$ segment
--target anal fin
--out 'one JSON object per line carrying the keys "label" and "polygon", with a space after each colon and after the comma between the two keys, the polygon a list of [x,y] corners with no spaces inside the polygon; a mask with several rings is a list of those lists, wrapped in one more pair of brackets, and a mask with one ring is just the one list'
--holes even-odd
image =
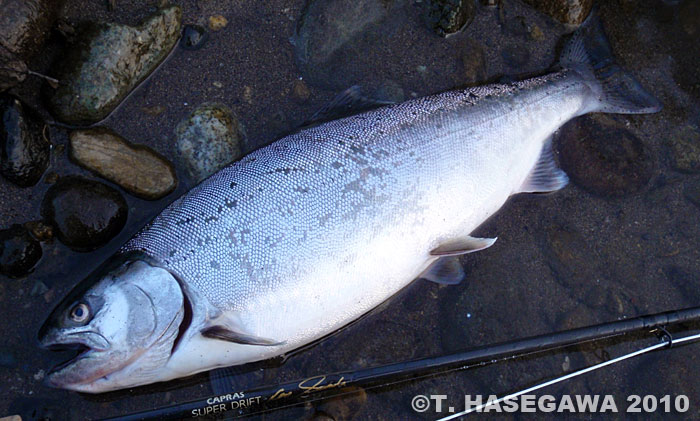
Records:
{"label": "anal fin", "polygon": [[555,161],[552,146],[552,137],[550,137],[544,143],[537,162],[521,187],[517,192],[536,193],[544,193],[559,190],[567,185],[569,179],[565,172],[558,168]]}

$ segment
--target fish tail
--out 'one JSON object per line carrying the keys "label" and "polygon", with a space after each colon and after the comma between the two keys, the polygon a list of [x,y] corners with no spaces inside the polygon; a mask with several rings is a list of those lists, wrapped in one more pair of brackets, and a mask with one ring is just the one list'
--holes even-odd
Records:
{"label": "fish tail", "polygon": [[605,35],[601,22],[596,13],[592,11],[588,18],[574,34],[565,46],[560,59],[560,63],[563,68],[575,70],[585,78],[596,95],[598,104],[593,111],[610,113],[637,114],[654,113],[662,110],[662,105],[655,97],[645,90],[637,80],[615,63],[610,46]]}

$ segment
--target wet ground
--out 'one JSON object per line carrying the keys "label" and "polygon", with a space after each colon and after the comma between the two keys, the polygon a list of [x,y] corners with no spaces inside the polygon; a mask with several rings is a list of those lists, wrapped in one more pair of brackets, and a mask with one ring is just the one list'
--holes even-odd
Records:
{"label": "wet ground", "polygon": [[[574,182],[565,189],[551,195],[518,195],[476,233],[500,238],[494,248],[462,258],[469,280],[457,286],[440,286],[418,280],[381,309],[312,348],[291,357],[285,364],[240,375],[241,387],[290,380],[333,371],[361,368],[532,335],[700,304],[700,177],[691,155],[700,141],[700,88],[698,84],[700,13],[693,0],[636,2],[619,0],[601,3],[600,13],[619,63],[632,72],[666,107],[657,115],[588,117],[563,128],[556,141],[562,163]],[[0,415],[22,414],[23,419],[93,419],[157,407],[204,396],[211,392],[207,374],[175,382],[95,396],[50,389],[42,385],[43,373],[61,358],[38,349],[36,333],[53,306],[78,282],[172,200],[192,186],[175,157],[173,129],[202,102],[220,102],[230,106],[246,128],[248,152],[293,130],[344,88],[357,84],[381,99],[408,99],[452,88],[542,72],[554,64],[566,28],[519,2],[505,0],[500,8],[480,7],[467,30],[445,39],[434,34],[424,22],[421,1],[362,0],[362,10],[391,6],[362,30],[351,33],[334,54],[327,54],[327,46],[301,51],[295,31],[300,21],[318,31],[330,31],[334,25],[301,1],[175,1],[183,7],[183,23],[206,25],[210,15],[224,15],[229,25],[217,32],[211,31],[204,47],[195,51],[179,49],[103,123],[131,141],[151,146],[175,164],[181,178],[177,191],[158,201],[144,201],[127,194],[129,214],[126,228],[104,248],[86,254],[72,251],[57,241],[43,245],[44,256],[32,274],[22,279],[0,278],[0,302],[4,316],[0,330]],[[434,411],[418,414],[410,406],[413,395],[447,394],[459,410],[463,394],[505,394],[652,342],[648,339],[566,350],[543,357],[519,360],[370,391],[360,400],[311,405],[270,414],[264,418],[321,417],[321,412],[337,418],[378,419],[435,418]],[[614,394],[620,412],[606,417],[626,420],[627,395],[688,395],[691,409],[680,418],[700,419],[697,345],[641,357],[544,390],[547,394]],[[62,18],[70,24],[86,19],[134,24],[155,10],[156,3],[118,0],[112,12],[104,2],[67,2]],[[39,203],[49,184],[43,181],[33,188],[20,188],[0,179],[0,227],[39,219]],[[69,162],[64,149],[68,131],[54,126],[51,131],[54,147],[49,174],[90,174]],[[52,61],[64,45],[55,34],[31,68],[50,75]],[[44,114],[38,79],[30,79],[13,91]],[[651,418],[679,419],[679,414],[657,412]],[[600,418],[597,414],[565,415],[570,419]],[[588,136],[584,147],[566,136]],[[502,418],[531,418],[526,414],[500,414]],[[562,147],[581,148],[568,156]]]}

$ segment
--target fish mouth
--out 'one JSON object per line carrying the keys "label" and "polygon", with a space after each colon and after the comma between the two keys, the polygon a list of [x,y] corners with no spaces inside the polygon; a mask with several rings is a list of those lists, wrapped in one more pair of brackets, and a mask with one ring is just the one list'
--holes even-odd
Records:
{"label": "fish mouth", "polygon": [[75,342],[77,343],[52,344],[46,347],[48,350],[56,352],[70,351],[74,351],[72,356],[67,360],[56,365],[49,370],[47,374],[47,379],[49,379],[54,373],[59,372],[82,359],[89,357],[89,355],[93,350],[92,348],[84,344]]}
{"label": "fish mouth", "polygon": [[84,370],[86,364],[94,365],[87,360],[89,360],[105,351],[109,348],[109,344],[103,336],[95,332],[88,332],[90,333],[87,337],[74,334],[59,338],[51,337],[44,338],[41,342],[42,347],[51,351],[68,353],[68,359],[59,363],[50,369],[45,378],[44,383],[48,386],[58,388],[78,389],[80,384],[87,383],[94,380],[94,376],[101,377],[105,374],[98,370],[89,376],[85,375],[93,370]]}

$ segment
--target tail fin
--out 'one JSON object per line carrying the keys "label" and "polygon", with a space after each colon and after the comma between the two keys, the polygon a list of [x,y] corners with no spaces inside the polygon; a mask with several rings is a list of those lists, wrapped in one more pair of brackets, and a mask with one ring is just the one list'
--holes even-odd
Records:
{"label": "tail fin", "polygon": [[597,14],[594,9],[589,16],[565,46],[560,61],[561,67],[580,71],[584,77],[590,77],[596,88],[595,93],[600,91],[598,111],[609,113],[636,114],[653,113],[662,110],[662,104],[641,86],[639,82],[631,75],[615,64],[610,47]]}

